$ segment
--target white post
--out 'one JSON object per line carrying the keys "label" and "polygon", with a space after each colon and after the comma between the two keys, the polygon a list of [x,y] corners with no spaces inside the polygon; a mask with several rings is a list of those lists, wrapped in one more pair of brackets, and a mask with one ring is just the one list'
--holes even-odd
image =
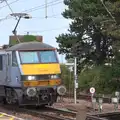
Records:
{"label": "white post", "polygon": [[74,102],[76,105],[76,98],[77,100],[76,95],[76,91],[77,85],[76,87],[77,83],[76,81],[77,77],[77,58],[75,56],[74,61]]}

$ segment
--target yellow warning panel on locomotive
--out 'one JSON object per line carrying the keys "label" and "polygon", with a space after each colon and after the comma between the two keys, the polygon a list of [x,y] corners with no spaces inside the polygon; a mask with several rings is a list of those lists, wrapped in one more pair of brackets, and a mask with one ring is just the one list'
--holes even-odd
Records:
{"label": "yellow warning panel on locomotive", "polygon": [[24,75],[33,75],[40,74],[38,75],[43,74],[59,74],[61,72],[60,69],[60,65],[58,64],[25,64],[21,65],[22,67],[22,71]]}

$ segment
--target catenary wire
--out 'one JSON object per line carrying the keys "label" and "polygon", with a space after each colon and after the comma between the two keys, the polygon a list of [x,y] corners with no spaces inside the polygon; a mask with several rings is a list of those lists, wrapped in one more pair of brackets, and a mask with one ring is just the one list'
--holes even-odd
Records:
{"label": "catenary wire", "polygon": [[7,3],[6,4],[9,8],[12,13],[14,13],[12,9],[7,1],[8,0],[3,0]]}
{"label": "catenary wire", "polygon": [[[42,5],[31,8],[23,11],[21,12],[25,12],[29,13],[37,10],[42,9],[46,7],[45,4],[42,4]],[[53,6],[59,4],[63,2],[60,0],[55,1],[57,0],[50,2],[48,2],[47,7]]]}
{"label": "catenary wire", "polygon": [[[14,1],[9,3],[9,5],[10,5],[19,1],[20,0],[14,0]],[[5,6],[0,7],[0,10],[5,7],[7,7],[7,5],[3,5]]]}
{"label": "catenary wire", "polygon": [[68,28],[70,26],[62,26],[64,27],[57,28],[49,29],[38,31],[33,31],[27,30],[29,31],[23,31],[25,32],[29,32],[36,33],[41,32],[39,33],[44,32],[45,32],[57,30],[64,29]]}
{"label": "catenary wire", "polygon": [[[21,12],[26,12],[27,13],[35,11],[41,9],[45,8],[45,4],[39,6],[37,6],[30,9],[28,9]],[[56,0],[48,3],[48,7],[62,3],[62,2],[63,1],[57,0],[57,2],[57,3],[53,4],[55,1],[56,3]],[[1,19],[0,20],[1,21],[13,18],[14,17],[8,17],[9,15]],[[20,0],[16,0],[18,1]],[[58,1],[60,1],[59,3]],[[48,17],[49,17],[49,16],[48,15]]]}
{"label": "catenary wire", "polygon": [[[54,19],[52,18],[57,19],[65,19],[62,17],[56,17],[61,15],[62,14],[58,14],[56,15],[47,16],[48,19]],[[13,16],[9,16],[9,15],[5,17],[0,19],[0,22],[11,19],[12,17]],[[33,16],[32,19],[45,19],[45,17],[38,17],[40,16],[36,17]]]}
{"label": "catenary wire", "polygon": [[[8,0],[3,0],[6,4],[10,10],[12,14],[14,13],[10,5],[7,1]],[[17,20],[17,17],[14,18]]]}
{"label": "catenary wire", "polygon": [[[65,18],[61,17],[61,14],[58,14],[54,15],[46,16],[49,18],[53,18],[58,19],[56,18],[60,19],[64,19]],[[36,16],[34,17],[33,15],[32,19],[45,19],[45,17]],[[58,18],[58,16],[59,16],[59,17]]]}

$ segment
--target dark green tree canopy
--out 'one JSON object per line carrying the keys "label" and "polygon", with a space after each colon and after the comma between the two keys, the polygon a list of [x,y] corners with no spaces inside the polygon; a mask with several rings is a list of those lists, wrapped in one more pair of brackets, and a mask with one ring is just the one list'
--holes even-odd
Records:
{"label": "dark green tree canopy", "polygon": [[90,62],[88,61],[92,61],[93,64],[95,64],[99,65],[104,63],[111,56],[115,56],[115,52],[118,51],[119,47],[120,29],[119,27],[120,23],[120,1],[118,0],[64,0],[64,4],[68,7],[62,14],[66,19],[71,19],[72,21],[70,25],[69,32],[68,34],[62,34],[57,37],[56,38],[59,45],[59,50],[58,48],[59,53],[66,54],[66,58],[72,57],[76,54],[78,58],[86,58],[85,63],[85,64]]}

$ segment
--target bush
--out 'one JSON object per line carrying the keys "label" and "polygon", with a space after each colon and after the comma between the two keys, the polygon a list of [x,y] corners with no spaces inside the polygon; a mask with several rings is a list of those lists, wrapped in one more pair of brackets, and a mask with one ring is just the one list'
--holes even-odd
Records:
{"label": "bush", "polygon": [[70,72],[70,71],[66,65],[62,64],[61,67],[61,78],[63,82],[63,83],[67,88],[68,89],[74,88],[73,87],[73,72]]}
{"label": "bush", "polygon": [[90,87],[95,87],[95,89],[98,82],[100,79],[100,69],[102,68],[98,67],[97,67],[90,70],[87,70],[81,73],[78,78],[79,88],[81,91],[86,91],[87,92]]}
{"label": "bush", "polygon": [[[118,81],[120,77],[120,65],[116,63],[114,64],[112,65],[114,66],[108,66],[110,67],[106,66],[102,65],[103,66],[97,66],[91,69],[86,70],[78,75],[78,82],[79,86],[78,90],[81,91],[88,92],[89,88],[91,87],[95,87],[96,89],[96,93],[103,94],[103,93],[106,94],[111,94],[115,92],[116,91],[120,91],[120,82]],[[63,81],[67,88],[73,89],[73,85],[74,81],[73,73],[71,73],[70,72],[66,66],[64,65],[61,66],[62,73],[61,78],[62,76]],[[71,78],[70,79],[70,74],[71,74]]]}

